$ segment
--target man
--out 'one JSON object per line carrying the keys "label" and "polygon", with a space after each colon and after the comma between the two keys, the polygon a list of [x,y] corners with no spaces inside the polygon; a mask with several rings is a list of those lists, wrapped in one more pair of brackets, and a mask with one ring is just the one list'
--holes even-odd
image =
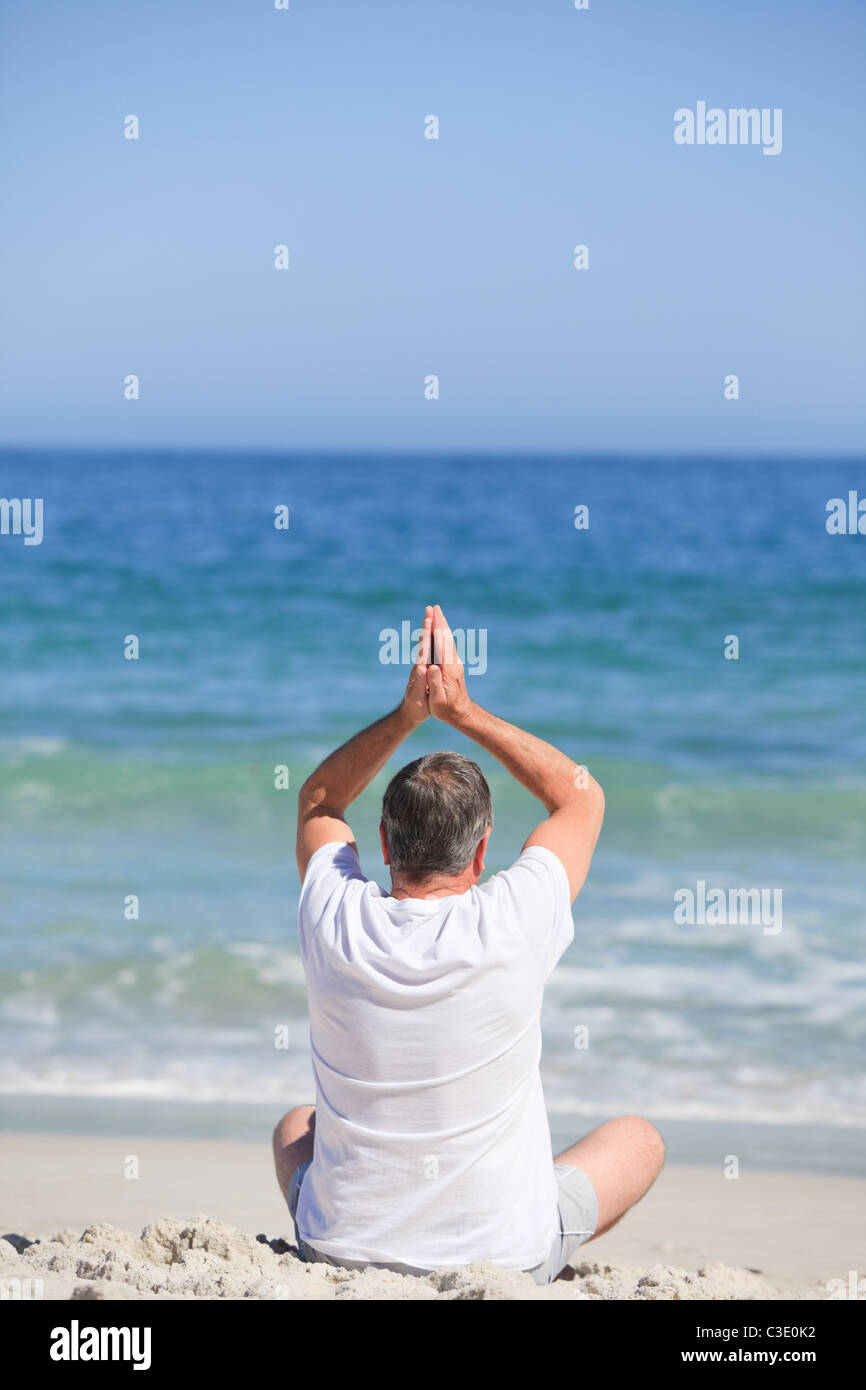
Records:
{"label": "man", "polygon": [[[608,1230],[649,1189],[663,1164],[664,1146],[654,1126],[634,1115],[608,1121],[553,1159],[540,1073],[543,984],[575,934],[570,909],[586,877],[603,818],[604,795],[594,779],[551,745],[485,711],[470,699],[448,625],[439,605],[427,608],[418,654],[401,705],[327,757],[299,793],[297,856],[300,876],[299,935],[307,982],[317,1105],[291,1109],[273,1133],[277,1178],[292,1212],[301,1258],[353,1268],[375,1265],[413,1274],[486,1260],[546,1283],[564,1274],[578,1246]],[[489,789],[478,765],[456,753],[427,754],[400,770],[385,792],[380,832],[384,860],[392,872],[390,894],[363,876],[346,811],[405,739],[430,716],[445,722],[494,756],[548,811],[511,868],[480,884],[493,818]]]}

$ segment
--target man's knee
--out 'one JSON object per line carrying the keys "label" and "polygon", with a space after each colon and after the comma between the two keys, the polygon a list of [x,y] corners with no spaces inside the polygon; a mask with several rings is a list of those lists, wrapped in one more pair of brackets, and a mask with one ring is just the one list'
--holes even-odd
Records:
{"label": "man's knee", "polygon": [[619,1116],[619,1122],[628,1133],[629,1142],[636,1147],[649,1166],[654,1167],[656,1172],[661,1170],[665,1157],[665,1145],[661,1133],[649,1120],[637,1115]]}
{"label": "man's knee", "polygon": [[284,1145],[315,1129],[315,1108],[309,1104],[295,1107],[282,1116],[275,1128],[273,1134],[274,1143]]}
{"label": "man's knee", "polygon": [[284,1196],[290,1179],[300,1164],[312,1158],[315,1135],[315,1108],[308,1105],[296,1107],[284,1115],[273,1131],[273,1147],[277,1178],[280,1189]]}

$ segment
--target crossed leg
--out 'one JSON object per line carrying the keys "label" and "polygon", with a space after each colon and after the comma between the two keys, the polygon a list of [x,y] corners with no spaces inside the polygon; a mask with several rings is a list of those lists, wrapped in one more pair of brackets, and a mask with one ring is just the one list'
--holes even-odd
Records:
{"label": "crossed leg", "polygon": [[301,1163],[313,1159],[315,1124],[315,1107],[308,1105],[293,1108],[283,1116],[273,1132],[273,1149],[277,1179],[282,1197],[285,1201],[289,1183],[294,1173]]}
{"label": "crossed leg", "polygon": [[[663,1166],[665,1151],[663,1139],[654,1125],[641,1117],[631,1115],[618,1117],[604,1123],[557,1156],[554,1162],[573,1165],[585,1172],[592,1182],[598,1199],[598,1226],[592,1239],[596,1239],[610,1229],[651,1187]],[[285,1199],[291,1177],[300,1164],[313,1157],[315,1130],[315,1107],[304,1105],[293,1109],[283,1116],[272,1135],[276,1173],[281,1195]]]}
{"label": "crossed leg", "polygon": [[592,1239],[596,1239],[610,1229],[652,1186],[664,1163],[665,1147],[659,1131],[647,1120],[634,1114],[608,1120],[556,1157],[555,1163],[570,1164],[582,1170],[591,1180],[598,1199],[598,1226]]}

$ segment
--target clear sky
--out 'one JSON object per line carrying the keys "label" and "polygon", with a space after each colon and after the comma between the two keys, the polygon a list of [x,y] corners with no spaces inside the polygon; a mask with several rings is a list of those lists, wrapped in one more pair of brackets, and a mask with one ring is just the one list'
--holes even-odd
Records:
{"label": "clear sky", "polygon": [[[1,443],[223,445],[305,448],[789,451],[816,453],[860,451],[864,436],[864,192],[866,8],[859,0],[659,0],[592,0],[586,12],[566,0],[297,0],[284,12],[270,0],[8,1],[2,6],[3,366]],[[703,101],[718,107],[782,108],[782,153],[766,156],[760,146],[674,144],[674,111]],[[589,246],[589,270],[573,269],[574,245]],[[723,398],[726,374],[739,375],[740,400]],[[124,377],[140,377],[140,400],[124,400]],[[274,246],[289,246],[290,269],[274,269]],[[140,140],[124,139],[124,117],[140,118]],[[424,399],[424,378],[439,376],[440,399]],[[439,117],[439,141],[423,137],[426,116]]]}

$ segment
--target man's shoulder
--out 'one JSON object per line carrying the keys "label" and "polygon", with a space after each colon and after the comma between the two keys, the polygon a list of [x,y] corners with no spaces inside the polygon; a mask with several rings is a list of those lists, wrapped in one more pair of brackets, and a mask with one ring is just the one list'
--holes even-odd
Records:
{"label": "man's shoulder", "polygon": [[306,867],[299,900],[299,911],[302,916],[319,913],[337,889],[349,891],[356,884],[363,886],[367,881],[363,873],[356,848],[345,841],[334,841],[319,847],[311,856]]}
{"label": "man's shoulder", "polygon": [[525,848],[517,859],[508,867],[495,873],[480,887],[495,892],[505,888],[513,888],[516,884],[524,883],[528,886],[534,882],[539,883],[544,882],[568,893],[568,875],[562,860],[552,851],[543,846],[534,845]]}
{"label": "man's shoulder", "polygon": [[303,883],[305,887],[310,879],[332,868],[340,873],[347,872],[352,876],[363,876],[361,869],[359,856],[356,847],[344,840],[331,841],[319,847],[309,858],[304,876]]}
{"label": "man's shoulder", "polygon": [[482,888],[490,894],[497,916],[511,920],[536,959],[543,978],[547,977],[573,938],[574,931],[568,875],[564,865],[554,852],[541,845],[527,847],[510,867],[493,876]]}

